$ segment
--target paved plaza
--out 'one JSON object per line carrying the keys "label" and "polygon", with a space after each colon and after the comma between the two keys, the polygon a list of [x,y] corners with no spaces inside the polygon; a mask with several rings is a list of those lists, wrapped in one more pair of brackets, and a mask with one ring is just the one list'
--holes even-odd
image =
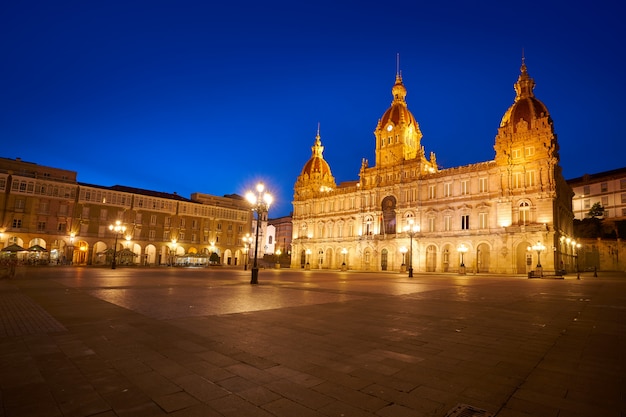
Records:
{"label": "paved plaza", "polygon": [[530,279],[520,276],[430,274],[366,273],[289,270],[260,270],[259,285],[250,285],[250,272],[239,269],[143,268],[21,267],[14,278],[0,278],[0,417],[68,416],[127,417],[160,416],[185,417],[311,417],[315,416],[444,417],[543,417],[626,417],[626,275],[613,273],[586,273],[561,279]]}

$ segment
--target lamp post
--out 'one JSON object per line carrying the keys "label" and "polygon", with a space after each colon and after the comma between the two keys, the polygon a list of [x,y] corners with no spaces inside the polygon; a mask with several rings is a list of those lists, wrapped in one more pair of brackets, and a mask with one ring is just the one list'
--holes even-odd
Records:
{"label": "lamp post", "polygon": [[114,232],[115,236],[115,238],[113,250],[113,256],[111,269],[116,269],[116,257],[117,243],[118,237],[126,231],[126,226],[122,225],[121,221],[117,220],[115,223],[110,225],[109,228],[110,231]]}
{"label": "lamp post", "polygon": [[406,263],[405,265],[406,258],[406,254],[408,250],[405,246],[401,246],[399,250],[402,254],[402,261],[401,268],[401,272],[405,272],[406,270]]}
{"label": "lamp post", "polygon": [[541,278],[543,276],[542,271],[542,267],[540,259],[541,252],[546,249],[544,245],[539,241],[536,241],[538,242],[527,249],[535,251],[537,252],[538,259],[536,267],[538,273]]}
{"label": "lamp post", "polygon": [[346,271],[347,270],[346,257],[348,251],[346,248],[342,248],[341,252],[343,256],[343,261],[341,267],[342,271]]}
{"label": "lamp post", "polygon": [[256,193],[250,191],[246,194],[246,198],[252,206],[252,210],[256,212],[256,217],[257,221],[256,226],[256,231],[254,253],[254,260],[250,284],[258,284],[258,267],[257,263],[258,253],[258,243],[260,223],[264,213],[267,213],[273,200],[272,196],[264,191],[265,189],[263,183],[258,183],[256,187]]}
{"label": "lamp post", "polygon": [[172,239],[171,241],[170,256],[170,266],[175,266],[175,260],[177,244],[177,240],[176,239]]}
{"label": "lamp post", "polygon": [[252,240],[252,236],[251,238],[250,234],[246,234],[242,239],[244,246],[245,259],[244,264],[244,270],[247,270],[249,258],[249,250]]}
{"label": "lamp post", "polygon": [[280,249],[277,249],[275,253],[276,257],[276,260],[275,265],[276,269],[280,269],[280,257],[282,253]]}
{"label": "lamp post", "polygon": [[464,254],[469,251],[468,250],[467,246],[465,244],[461,243],[457,248],[457,250],[460,254],[461,258],[460,268],[459,269],[459,273],[464,275],[466,272],[464,262]]}
{"label": "lamp post", "polygon": [[413,268],[412,259],[413,261],[412,246],[413,238],[420,230],[419,225],[413,225],[413,219],[409,219],[409,224],[405,226],[404,230],[408,235],[410,239],[409,258],[408,277],[411,278],[413,277]]}

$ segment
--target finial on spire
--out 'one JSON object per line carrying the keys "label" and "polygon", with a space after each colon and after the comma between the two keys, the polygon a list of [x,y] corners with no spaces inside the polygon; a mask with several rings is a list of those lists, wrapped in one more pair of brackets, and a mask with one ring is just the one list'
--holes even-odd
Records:
{"label": "finial on spire", "polygon": [[399,60],[399,53],[397,53],[396,64],[396,76],[399,76],[400,75]]}
{"label": "finial on spire", "polygon": [[318,122],[317,130],[317,134],[316,137],[319,138],[320,136],[320,122]]}

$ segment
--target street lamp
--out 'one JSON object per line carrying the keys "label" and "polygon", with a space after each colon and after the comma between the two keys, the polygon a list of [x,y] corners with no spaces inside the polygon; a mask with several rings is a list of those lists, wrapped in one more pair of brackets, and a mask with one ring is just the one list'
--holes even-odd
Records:
{"label": "street lamp", "polygon": [[401,271],[402,272],[406,271],[406,263],[405,265],[406,258],[406,254],[408,250],[406,247],[403,246],[399,248],[399,250],[402,254],[402,258]]}
{"label": "street lamp", "polygon": [[264,186],[262,183],[258,183],[256,187],[256,194],[250,191],[246,194],[246,198],[252,206],[252,210],[256,212],[257,216],[255,243],[254,254],[254,260],[250,284],[258,284],[258,267],[257,263],[258,253],[258,240],[260,223],[264,213],[267,213],[273,200],[272,196],[268,193],[264,192]]}
{"label": "street lamp", "polygon": [[343,256],[342,269],[342,271],[345,271],[347,269],[346,260],[346,256],[348,252],[349,251],[345,248],[344,247],[341,251],[341,252]]}
{"label": "street lamp", "polygon": [[117,243],[118,237],[126,231],[126,226],[122,225],[121,221],[117,220],[115,223],[110,225],[109,228],[110,231],[114,232],[115,236],[115,241],[113,249],[113,256],[111,269],[116,269],[116,257]]}
{"label": "street lamp", "polygon": [[461,243],[457,248],[457,250],[460,254],[461,256],[461,260],[459,273],[461,274],[465,274],[464,255],[468,252],[468,248],[465,244]]}
{"label": "street lamp", "polygon": [[407,233],[410,238],[409,260],[408,277],[411,278],[413,277],[413,268],[412,264],[413,254],[412,255],[413,238],[420,230],[419,225],[413,225],[413,219],[409,219],[409,224],[404,227],[404,231]]}
{"label": "street lamp", "polygon": [[241,239],[243,240],[244,246],[245,259],[244,264],[244,270],[248,270],[247,269],[249,258],[248,254],[249,252],[249,248],[251,244],[252,240],[252,238],[249,233]]}
{"label": "street lamp", "polygon": [[574,240],[573,239],[571,243],[573,249],[574,247],[576,251],[574,255],[576,264],[577,278],[579,281],[580,279],[579,259],[579,251],[582,245]]}
{"label": "street lamp", "polygon": [[275,253],[276,257],[276,261],[275,265],[278,270],[280,267],[280,257],[282,253],[280,249],[277,249]]}
{"label": "street lamp", "polygon": [[540,259],[540,255],[542,251],[546,249],[546,247],[539,241],[537,241],[537,243],[527,248],[528,250],[532,250],[537,252],[538,259],[536,267],[539,275],[541,277],[543,276],[542,271],[542,267]]}
{"label": "street lamp", "polygon": [[177,241],[176,239],[172,239],[171,241],[170,256],[170,266],[175,266],[175,259],[176,255]]}

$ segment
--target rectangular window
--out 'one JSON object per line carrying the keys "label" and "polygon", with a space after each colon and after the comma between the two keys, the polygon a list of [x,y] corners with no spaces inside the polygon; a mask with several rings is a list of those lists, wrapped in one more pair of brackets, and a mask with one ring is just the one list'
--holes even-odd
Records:
{"label": "rectangular window", "polygon": [[149,240],[155,240],[156,236],[156,231],[154,230],[150,230],[149,233]]}
{"label": "rectangular window", "polygon": [[428,198],[431,199],[435,199],[436,197],[436,186],[434,185],[429,185],[428,192]]}
{"label": "rectangular window", "polygon": [[587,185],[583,187],[583,194],[585,195],[589,195],[590,193],[590,187],[591,186]]}
{"label": "rectangular window", "polygon": [[601,203],[603,207],[606,207],[608,204],[608,196],[604,196],[602,197],[601,198]]}
{"label": "rectangular window", "polygon": [[461,229],[464,230],[468,230],[469,228],[469,215],[462,215],[461,218]]}
{"label": "rectangular window", "polygon": [[621,179],[620,182],[620,189],[626,189],[626,179]]}
{"label": "rectangular window", "polygon": [[479,213],[479,228],[482,229],[486,229],[487,227],[487,213]]}
{"label": "rectangular window", "polygon": [[462,180],[461,183],[461,195],[465,195],[469,194],[469,180]]}
{"label": "rectangular window", "polygon": [[170,232],[169,230],[165,230],[163,233],[163,240],[165,241],[169,241],[170,239]]}
{"label": "rectangular window", "polygon": [[516,159],[521,157],[521,150],[519,149],[513,149],[512,152],[512,156],[515,160]]}
{"label": "rectangular window", "polygon": [[179,233],[178,237],[180,241],[184,241],[185,239],[185,233],[183,232],[179,232]]}
{"label": "rectangular window", "polygon": [[22,220],[20,219],[13,219],[12,226],[12,228],[21,228],[22,226]]}
{"label": "rectangular window", "polygon": [[525,155],[526,157],[530,157],[534,155],[535,153],[535,148],[533,147],[526,147],[525,150]]}
{"label": "rectangular window", "polygon": [[603,192],[603,193],[608,191],[608,185],[605,181],[604,183],[601,183],[600,188],[601,188],[601,192]]}
{"label": "rectangular window", "polygon": [[164,227],[170,227],[171,221],[171,217],[165,217],[164,222]]}
{"label": "rectangular window", "polygon": [[590,209],[591,205],[590,204],[590,199],[585,199],[584,202],[584,208],[586,209]]}
{"label": "rectangular window", "polygon": [[428,231],[430,232],[434,232],[435,230],[435,219],[434,217],[430,217],[429,219],[428,217]]}
{"label": "rectangular window", "polygon": [[526,176],[526,186],[529,187],[533,187],[535,184],[535,171],[527,171]]}
{"label": "rectangular window", "polygon": [[101,209],[100,212],[100,220],[102,221],[106,221],[108,218],[108,213],[107,209]]}
{"label": "rectangular window", "polygon": [[488,181],[488,179],[486,178],[479,178],[479,191],[480,193],[484,193],[488,191],[487,187]]}
{"label": "rectangular window", "polygon": [[42,232],[46,230],[46,222],[38,222],[37,225],[37,231],[38,231]]}
{"label": "rectangular window", "polygon": [[450,231],[451,229],[451,216],[447,215],[445,216],[444,217],[444,230],[446,231]]}
{"label": "rectangular window", "polygon": [[58,225],[57,231],[62,232],[60,233],[65,233],[67,229],[67,226],[65,222],[59,222]]}
{"label": "rectangular window", "polygon": [[622,204],[626,204],[626,193],[622,193],[621,196],[621,202]]}
{"label": "rectangular window", "polygon": [[150,224],[151,226],[155,226],[157,223],[157,216],[155,215],[151,215],[150,220]]}
{"label": "rectangular window", "polygon": [[520,188],[524,185],[522,184],[523,178],[523,174],[519,172],[513,174],[513,188]]}
{"label": "rectangular window", "polygon": [[180,227],[183,228],[185,227],[185,220],[186,220],[185,218],[181,218],[180,221]]}
{"label": "rectangular window", "polygon": [[18,211],[23,211],[25,206],[25,200],[21,199],[16,199],[15,202],[15,209]]}

